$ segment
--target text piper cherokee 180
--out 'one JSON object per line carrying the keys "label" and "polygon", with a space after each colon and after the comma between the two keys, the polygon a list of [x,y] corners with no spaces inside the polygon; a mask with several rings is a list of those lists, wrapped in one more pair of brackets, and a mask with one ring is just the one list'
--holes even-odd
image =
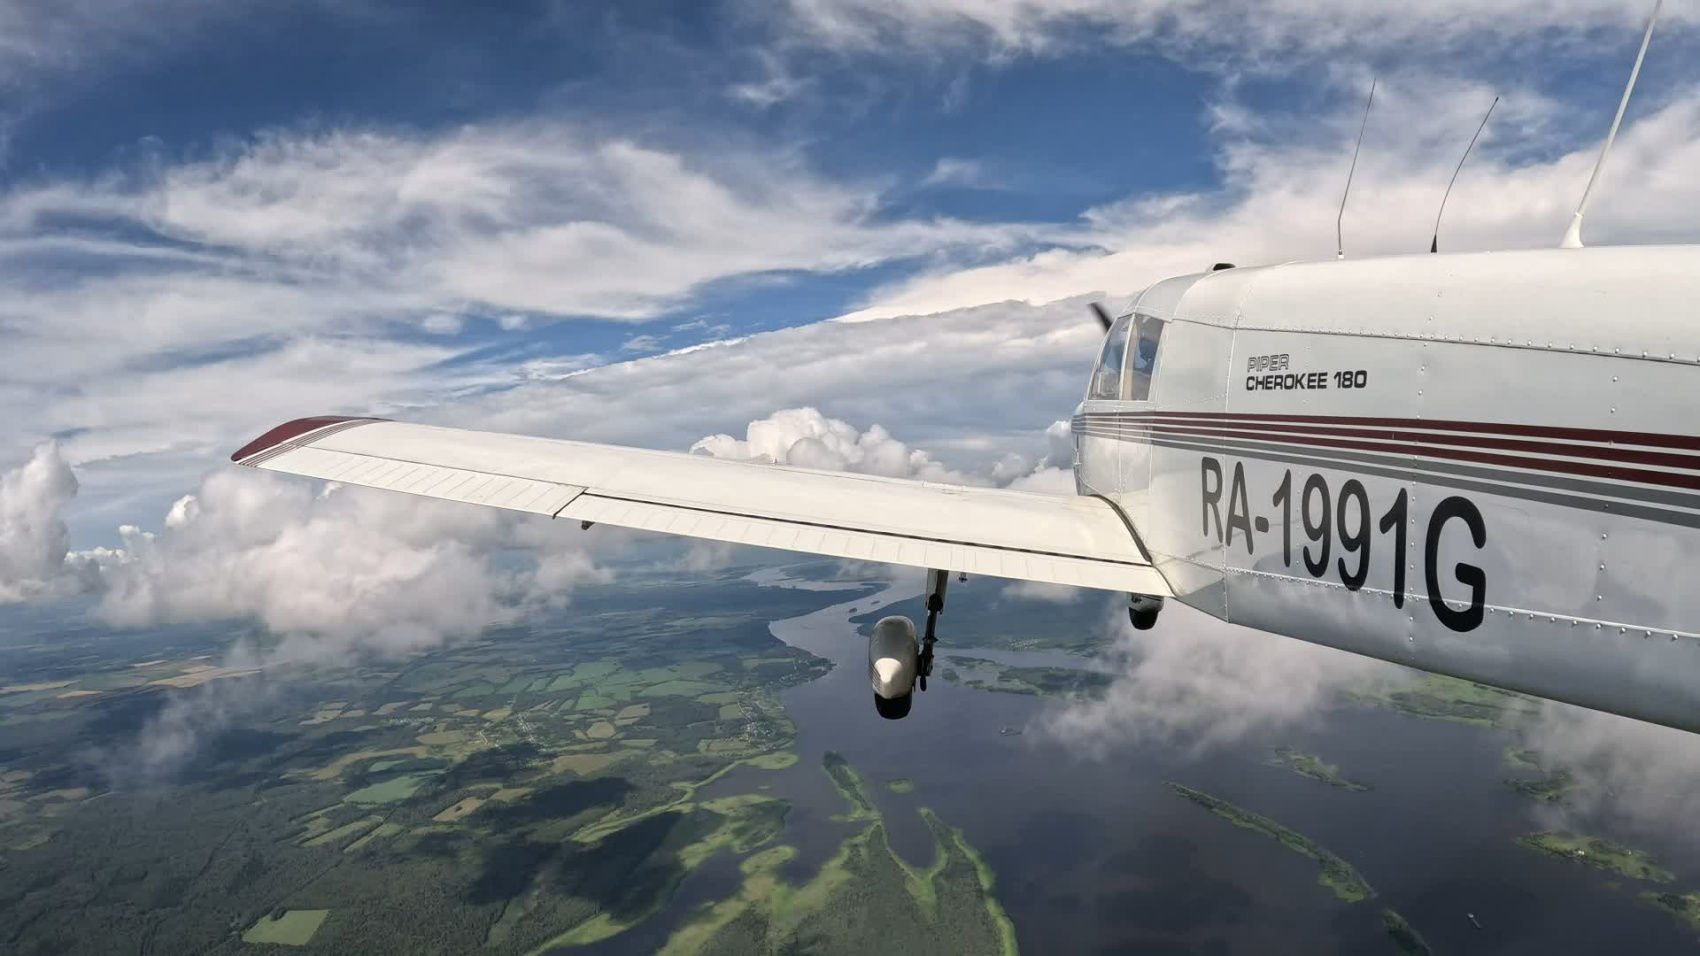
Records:
{"label": "text piper cherokee 180", "polygon": [[1580,225],[1658,19],[1656,6],[1617,116],[1561,248],[1524,252],[1405,256],[1213,270],[1152,285],[1116,320],[1097,309],[1107,335],[1074,419],[1076,497],[853,475],[630,448],[357,418],[304,418],[276,427],[231,456],[242,465],[562,518],[926,569],[927,618],[921,639],[907,618],[883,618],[869,638],[869,678],[880,715],[903,717],[931,669],[935,626],[952,572],[1128,592],[1133,625],[1149,629],[1169,598],[1222,620],[1428,670],[1700,732],[1700,589],[1689,579],[1700,560],[1700,245],[1581,249]]}

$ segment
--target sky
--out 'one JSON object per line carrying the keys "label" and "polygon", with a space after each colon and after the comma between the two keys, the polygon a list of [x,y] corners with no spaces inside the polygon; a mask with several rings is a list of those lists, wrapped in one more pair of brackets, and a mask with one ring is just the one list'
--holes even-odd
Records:
{"label": "sky", "polygon": [[[352,647],[411,650],[570,598],[572,587],[607,579],[606,557],[630,543],[614,532],[593,543],[535,522],[232,471],[225,456],[268,427],[305,414],[358,414],[729,455],[752,454],[880,473],[1066,491],[1056,425],[1078,401],[1098,335],[1085,306],[1224,261],[1247,265],[1333,255],[1336,213],[1371,80],[1377,89],[1343,230],[1349,256],[1423,253],[1452,168],[1494,96],[1503,98],[1447,206],[1443,251],[1556,246],[1615,109],[1648,9],[1611,0],[1367,4],[1354,0],[660,0],[397,4],[374,0],[0,0],[0,566],[0,604],[85,596],[110,624],[250,620],[276,637],[264,652],[296,661],[335,657]],[[1700,219],[1700,4],[1672,0],[1588,221],[1588,243],[1694,242]]]}

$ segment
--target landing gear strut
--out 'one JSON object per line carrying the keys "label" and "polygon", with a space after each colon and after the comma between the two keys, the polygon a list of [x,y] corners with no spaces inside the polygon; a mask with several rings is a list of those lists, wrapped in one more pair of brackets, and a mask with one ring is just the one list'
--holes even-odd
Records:
{"label": "landing gear strut", "polygon": [[[935,631],[937,618],[944,608],[945,595],[950,575],[948,571],[928,570],[927,575],[926,608],[927,614],[918,662],[917,686],[924,692],[927,688],[927,680],[932,668],[934,657],[933,649],[937,639]],[[961,578],[966,581],[966,574]]]}

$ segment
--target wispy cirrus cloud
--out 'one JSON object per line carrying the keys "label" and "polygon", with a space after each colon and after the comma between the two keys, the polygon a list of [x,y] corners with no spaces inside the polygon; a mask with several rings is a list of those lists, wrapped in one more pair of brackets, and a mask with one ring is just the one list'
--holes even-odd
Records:
{"label": "wispy cirrus cloud", "polygon": [[[1362,106],[1362,100],[1322,116],[1299,117],[1256,111],[1227,100],[1212,111],[1222,139],[1217,158],[1222,182],[1212,188],[1143,195],[1087,210],[1070,233],[1071,243],[966,268],[941,268],[905,278],[872,293],[863,307],[843,317],[852,320],[932,312],[993,298],[1045,301],[1096,287],[1125,295],[1166,277],[1200,271],[1222,260],[1243,265],[1331,257],[1335,249],[1335,221]],[[1596,128],[1582,126],[1563,102],[1527,89],[1509,92],[1448,201],[1440,246],[1449,252],[1556,246],[1592,166],[1609,112]],[[1426,252],[1443,191],[1468,139],[1496,91],[1483,83],[1397,77],[1383,78],[1343,224],[1347,252],[1357,256]],[[1585,238],[1597,243],[1692,241],[1700,232],[1700,182],[1687,173],[1700,163],[1700,88],[1685,85],[1649,114],[1625,125],[1591,211]]]}
{"label": "wispy cirrus cloud", "polygon": [[[86,179],[43,177],[0,196],[0,273],[10,291],[0,310],[0,404],[33,412],[5,416],[0,441],[16,447],[56,434],[74,463],[173,454],[207,461],[272,420],[325,411],[389,411],[437,404],[470,390],[529,379],[534,354],[504,364],[474,351],[493,337],[562,319],[641,323],[687,302],[705,286],[740,277],[853,271],[878,264],[961,256],[975,259],[1030,242],[1045,228],[885,216],[881,188],[823,179],[796,156],[725,149],[687,153],[604,136],[565,122],[534,120],[429,133],[346,129],[275,131],[191,161],[153,160]],[[649,352],[661,343],[636,339]]]}
{"label": "wispy cirrus cloud", "polygon": [[[1409,56],[1490,44],[1523,43],[1532,34],[1582,36],[1600,29],[1630,29],[1644,22],[1652,7],[1606,0],[1520,0],[1490,5],[1451,0],[1421,4],[1370,4],[1341,0],[996,0],[789,0],[786,7],[793,27],[816,45],[847,51],[978,51],[997,57],[1056,55],[1099,45],[1152,44],[1197,66],[1199,53],[1234,53],[1233,68],[1283,69],[1282,57],[1350,52],[1355,55],[1394,52]],[[1676,4],[1665,15],[1676,24],[1694,23],[1700,14]]]}

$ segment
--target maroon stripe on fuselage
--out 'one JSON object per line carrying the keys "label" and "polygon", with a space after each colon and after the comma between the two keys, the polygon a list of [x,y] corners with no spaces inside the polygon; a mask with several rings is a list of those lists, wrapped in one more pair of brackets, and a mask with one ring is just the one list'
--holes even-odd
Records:
{"label": "maroon stripe on fuselage", "polygon": [[1242,427],[1225,424],[1208,428],[1174,423],[1128,422],[1114,427],[1152,430],[1159,433],[1205,435],[1253,440],[1329,444],[1329,439],[1358,441],[1358,445],[1339,445],[1335,447],[1383,448],[1392,452],[1411,445],[1440,448],[1450,446],[1519,452],[1547,456],[1559,456],[1676,469],[1700,469],[1700,456],[1619,446],[1582,445],[1474,435],[1438,435],[1387,430],[1351,429],[1323,429],[1312,427],[1262,424]]}

